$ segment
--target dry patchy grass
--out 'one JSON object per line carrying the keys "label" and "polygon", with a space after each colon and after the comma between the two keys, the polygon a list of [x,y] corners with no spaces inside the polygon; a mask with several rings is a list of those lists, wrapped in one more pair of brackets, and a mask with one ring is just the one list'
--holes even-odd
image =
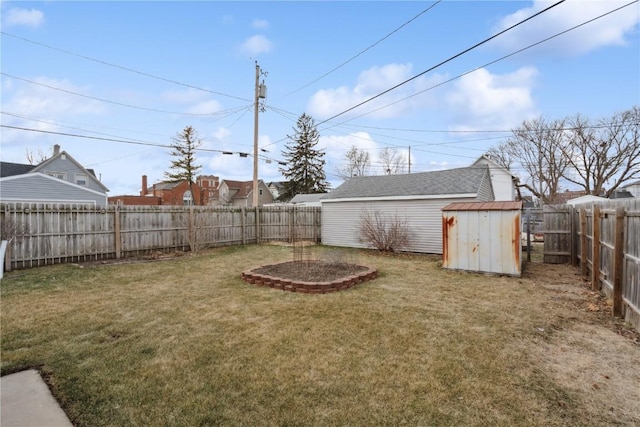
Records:
{"label": "dry patchy grass", "polygon": [[[368,251],[346,251],[354,262],[377,267],[381,277],[343,292],[324,295],[305,295],[249,286],[240,279],[240,271],[263,264],[291,260],[291,248],[265,245],[227,248],[160,262],[87,266],[64,265],[9,273],[1,283],[2,374],[36,366],[44,374],[73,423],[82,426],[121,425],[528,425],[633,425],[640,422],[640,346],[613,331],[617,324],[588,304],[599,303],[599,296],[591,294],[571,267],[530,264],[522,278],[497,277],[442,270],[437,256],[384,256]],[[321,257],[331,257],[332,248],[310,248]]]}

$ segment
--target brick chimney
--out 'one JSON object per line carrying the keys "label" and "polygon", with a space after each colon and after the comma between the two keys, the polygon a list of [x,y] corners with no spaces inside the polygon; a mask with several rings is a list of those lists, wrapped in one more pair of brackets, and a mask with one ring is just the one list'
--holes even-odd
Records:
{"label": "brick chimney", "polygon": [[142,184],[141,195],[144,196],[148,193],[147,182],[147,177],[146,175],[142,175]]}
{"label": "brick chimney", "polygon": [[59,144],[55,144],[53,147],[53,155],[55,156],[59,154],[60,152],[60,146]]}

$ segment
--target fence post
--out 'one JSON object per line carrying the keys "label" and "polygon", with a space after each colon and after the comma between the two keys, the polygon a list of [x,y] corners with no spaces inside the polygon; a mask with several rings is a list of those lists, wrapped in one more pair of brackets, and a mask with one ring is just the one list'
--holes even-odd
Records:
{"label": "fence post", "polygon": [[577,249],[578,243],[577,238],[578,240],[577,229],[578,225],[576,219],[576,209],[573,205],[570,210],[571,228],[571,233],[570,237],[571,241],[571,265],[575,267],[578,265]]}
{"label": "fence post", "polygon": [[318,243],[318,229],[317,231],[318,225],[318,214],[319,210],[321,213],[321,208],[316,209],[314,208],[312,212],[313,222],[313,226],[312,224],[313,230],[313,239],[314,243]]}
{"label": "fence post", "polygon": [[119,207],[116,203],[114,211],[114,231],[115,251],[116,259],[121,259],[121,233],[120,218]]}
{"label": "fence post", "polygon": [[592,262],[592,290],[600,290],[600,206],[594,203],[593,208],[593,216],[592,221],[593,221]]}
{"label": "fence post", "polygon": [[586,208],[580,208],[580,261],[581,271],[582,277],[587,277],[588,271],[587,248],[587,225]]}
{"label": "fence post", "polygon": [[294,218],[295,213],[294,206],[290,206],[288,209],[288,219],[289,217],[288,224],[288,242],[292,244],[294,240],[293,236]]}
{"label": "fence post", "polygon": [[257,206],[254,207],[255,215],[255,228],[256,240],[256,244],[260,244],[260,226],[259,207]]}
{"label": "fence post", "polygon": [[240,207],[241,219],[241,239],[242,245],[246,245],[246,212],[244,207]]}
{"label": "fence post", "polygon": [[616,207],[615,220],[614,262],[613,297],[613,316],[622,317],[622,293],[623,281],[624,259],[624,226],[625,210],[623,206]]}

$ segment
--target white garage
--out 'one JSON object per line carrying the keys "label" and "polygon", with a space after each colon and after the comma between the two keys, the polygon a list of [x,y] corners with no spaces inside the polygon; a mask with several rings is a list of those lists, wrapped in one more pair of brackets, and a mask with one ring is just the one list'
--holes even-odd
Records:
{"label": "white garage", "polygon": [[471,167],[411,174],[355,177],[349,179],[321,199],[322,211],[322,244],[333,246],[367,248],[366,244],[359,241],[359,232],[360,218],[368,212],[377,212],[386,217],[391,218],[395,217],[408,223],[410,235],[410,245],[403,250],[414,252],[442,254],[442,208],[454,202],[485,201],[493,201],[494,197],[488,165],[477,165]]}

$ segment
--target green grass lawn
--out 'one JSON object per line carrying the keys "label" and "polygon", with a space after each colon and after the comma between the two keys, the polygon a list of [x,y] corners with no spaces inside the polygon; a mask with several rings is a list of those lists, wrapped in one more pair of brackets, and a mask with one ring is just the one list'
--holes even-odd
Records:
{"label": "green grass lawn", "polygon": [[[529,270],[523,278],[500,277],[441,270],[438,256],[385,256],[369,251],[341,250],[342,257],[379,268],[379,278],[344,291],[323,295],[298,294],[247,285],[239,278],[242,270],[262,264],[292,260],[291,248],[266,245],[216,249],[197,255],[156,262],[83,266],[61,265],[7,273],[1,283],[1,361],[2,375],[33,367],[40,369],[73,423],[80,426],[317,425],[476,425],[480,426],[631,425],[640,412],[637,406],[625,414],[607,411],[611,403],[596,404],[600,398],[560,380],[543,356],[545,348],[583,348],[558,337],[577,325],[602,329],[575,301],[560,297]],[[335,257],[335,248],[314,247],[315,256]],[[632,362],[640,353],[636,347],[622,345]],[[569,286],[580,287],[579,279]]]}

